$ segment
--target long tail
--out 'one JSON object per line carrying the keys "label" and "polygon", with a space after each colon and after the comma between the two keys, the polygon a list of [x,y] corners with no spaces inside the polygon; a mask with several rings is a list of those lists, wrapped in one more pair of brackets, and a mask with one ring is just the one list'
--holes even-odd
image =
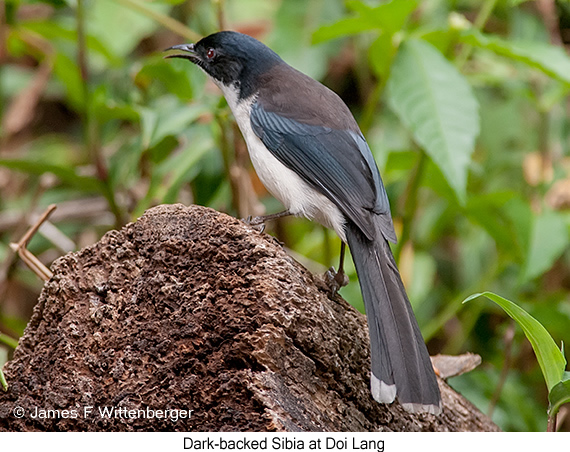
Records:
{"label": "long tail", "polygon": [[426,412],[437,414],[441,413],[441,400],[438,385],[425,343],[420,331],[388,243],[383,236],[371,242],[353,225],[347,227],[347,239],[358,274],[368,320],[371,346],[371,391],[374,399],[380,403],[391,403],[397,397],[402,406],[409,412]]}

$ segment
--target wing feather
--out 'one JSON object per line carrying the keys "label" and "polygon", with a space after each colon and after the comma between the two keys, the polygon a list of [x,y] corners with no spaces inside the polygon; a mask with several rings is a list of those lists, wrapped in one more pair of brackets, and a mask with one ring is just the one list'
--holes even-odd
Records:
{"label": "wing feather", "polygon": [[[253,130],[272,154],[282,163],[296,173],[305,181],[330,200],[371,240],[375,237],[377,227],[389,240],[395,240],[387,196],[371,152],[362,135],[350,130],[338,130],[326,127],[301,123],[290,118],[265,109],[259,102],[254,102],[251,112],[251,122]],[[374,220],[377,215],[382,217],[380,221]]]}

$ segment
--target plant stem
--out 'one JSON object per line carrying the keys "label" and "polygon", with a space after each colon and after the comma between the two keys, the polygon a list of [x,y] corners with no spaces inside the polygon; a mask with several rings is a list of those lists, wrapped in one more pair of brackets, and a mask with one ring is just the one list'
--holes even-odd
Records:
{"label": "plant stem", "polygon": [[[482,30],[490,16],[496,5],[498,0],[486,0],[483,4],[474,22],[474,28],[478,30]],[[465,64],[472,52],[474,46],[468,45],[464,45],[456,60],[457,62],[457,66],[460,68]]]}
{"label": "plant stem", "polygon": [[117,2],[130,9],[135,10],[159,23],[166,28],[186,39],[193,41],[200,40],[201,36],[180,22],[164,14],[150,8],[146,5],[133,0],[116,0]]}
{"label": "plant stem", "polygon": [[410,240],[411,231],[413,226],[413,221],[417,208],[417,199],[418,189],[425,165],[427,157],[424,151],[420,151],[419,159],[411,175],[403,198],[402,221],[403,225],[402,229],[402,233],[394,252],[394,256],[397,263],[399,264],[401,252],[406,243]]}
{"label": "plant stem", "polygon": [[487,412],[487,417],[492,417],[495,408],[509,373],[512,354],[512,346],[514,341],[515,331],[515,321],[511,319],[510,323],[504,336],[504,360],[503,365],[497,386],[489,404]]}
{"label": "plant stem", "polygon": [[547,186],[551,182],[550,179],[549,173],[552,163],[553,158],[550,151],[549,139],[550,119],[550,115],[549,111],[541,109],[539,119],[540,123],[538,129],[538,149],[541,156],[540,182],[543,186]]}
{"label": "plant stem", "polygon": [[553,414],[555,415],[550,415],[548,416],[547,427],[547,432],[556,432],[557,426],[557,414]]}
{"label": "plant stem", "polygon": [[6,391],[8,390],[8,385],[4,375],[1,369],[0,370],[0,384],[5,392]]}
{"label": "plant stem", "polygon": [[[6,40],[8,33],[7,29],[6,10],[8,7],[3,1],[0,5],[0,74],[1,74],[4,62],[7,56],[6,44]],[[0,118],[3,112],[3,102],[0,106]],[[3,98],[1,91],[0,93],[0,98]]]}
{"label": "plant stem", "polygon": [[84,134],[86,142],[87,154],[89,158],[94,157],[96,145],[95,146],[96,128],[91,113],[91,100],[89,82],[89,71],[87,57],[85,23],[85,13],[83,0],[77,0],[76,12],[77,28],[77,60],[82,84],[83,98],[83,112]]}
{"label": "plant stem", "polygon": [[327,267],[329,267],[333,266],[332,250],[331,235],[328,228],[323,227],[322,229],[323,233],[324,255],[324,262],[326,263]]}
{"label": "plant stem", "polygon": [[474,25],[478,30],[482,30],[488,20],[498,1],[499,0],[486,0],[482,6],[475,20]]}
{"label": "plant stem", "polygon": [[76,12],[78,48],[77,57],[82,83],[84,107],[83,105],[84,125],[84,131],[88,158],[94,162],[97,176],[101,181],[104,187],[103,194],[109,203],[109,207],[115,218],[115,225],[118,229],[125,223],[122,212],[116,202],[114,192],[109,180],[106,164],[98,142],[98,125],[93,110],[89,78],[89,70],[87,54],[87,49],[85,25],[85,12],[83,0],[77,0],[77,7]]}
{"label": "plant stem", "polygon": [[[457,333],[451,335],[449,339],[446,343],[441,352],[442,354],[453,355],[459,354],[463,351],[465,343],[471,335],[476,323],[484,309],[483,304],[477,304],[479,305],[465,306],[461,313],[462,317],[460,320],[461,327]],[[458,311],[455,315],[459,315]]]}
{"label": "plant stem", "polygon": [[218,26],[219,30],[225,30],[226,28],[226,23],[224,11],[224,7],[225,1],[223,0],[212,0],[215,6],[217,14]]}
{"label": "plant stem", "polygon": [[496,275],[500,273],[501,268],[497,263],[489,266],[488,271],[477,281],[452,300],[450,300],[439,314],[430,320],[422,329],[422,333],[425,340],[427,342],[452,318],[463,308],[462,301],[470,295],[489,285],[496,277]]}
{"label": "plant stem", "polygon": [[239,188],[236,183],[235,179],[232,175],[231,169],[233,160],[232,157],[233,155],[230,142],[231,123],[228,119],[226,115],[220,112],[224,112],[224,110],[219,110],[218,108],[215,118],[220,130],[219,145],[222,157],[226,179],[230,185],[232,201],[232,207],[239,217],[243,210],[240,204]]}
{"label": "plant stem", "polygon": [[379,81],[376,85],[373,90],[364,107],[364,109],[360,123],[360,127],[362,132],[365,136],[369,130],[372,124],[374,116],[376,112],[376,108],[379,102],[384,89],[385,83],[384,81]]}

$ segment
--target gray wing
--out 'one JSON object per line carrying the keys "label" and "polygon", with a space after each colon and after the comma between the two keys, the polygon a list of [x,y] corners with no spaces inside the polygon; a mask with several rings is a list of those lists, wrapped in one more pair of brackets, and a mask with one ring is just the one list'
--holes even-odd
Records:
{"label": "gray wing", "polygon": [[251,122],[254,133],[259,137],[270,152],[281,162],[336,205],[343,214],[356,225],[369,240],[373,240],[377,235],[378,228],[387,239],[395,242],[396,238],[393,228],[388,199],[378,170],[368,145],[360,133],[348,130],[338,130],[316,125],[305,124],[264,109],[257,101],[251,108]]}

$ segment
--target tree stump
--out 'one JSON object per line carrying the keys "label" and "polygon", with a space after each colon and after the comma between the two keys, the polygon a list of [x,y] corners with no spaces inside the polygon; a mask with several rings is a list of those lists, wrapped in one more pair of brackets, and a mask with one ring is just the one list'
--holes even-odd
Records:
{"label": "tree stump", "polygon": [[387,406],[376,403],[369,392],[369,345],[366,318],[338,296],[331,297],[321,277],[312,274],[286,253],[275,238],[260,233],[236,219],[207,208],[195,206],[165,205],[148,210],[138,221],[106,234],[97,244],[59,258],[52,266],[54,277],[47,282],[12,360],[4,368],[10,390],[0,393],[0,431],[127,431],[138,430],[203,431],[464,431],[498,430],[495,424],[440,380],[444,408],[441,416],[408,414],[397,403]]}

